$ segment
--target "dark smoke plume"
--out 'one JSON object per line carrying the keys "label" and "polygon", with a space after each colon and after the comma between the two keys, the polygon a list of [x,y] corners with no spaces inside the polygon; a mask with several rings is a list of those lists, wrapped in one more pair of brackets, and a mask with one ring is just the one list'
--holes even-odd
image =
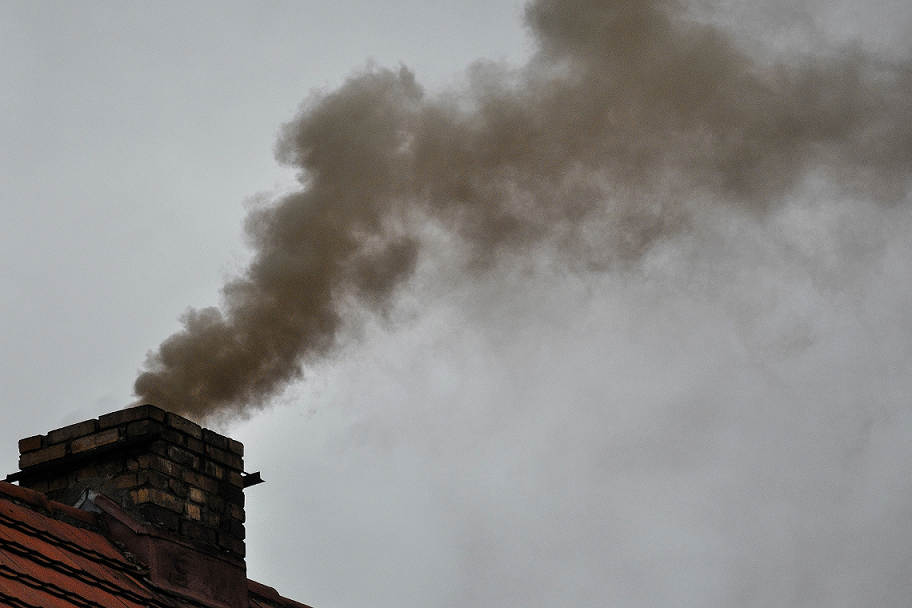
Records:
{"label": "dark smoke plume", "polygon": [[169,337],[149,358],[133,389],[139,398],[197,418],[257,408],[302,373],[303,364],[332,350],[342,321],[338,302],[353,296],[373,310],[383,310],[394,291],[412,273],[422,249],[421,222],[431,222],[454,233],[471,249],[473,271],[490,266],[502,252],[522,252],[547,243],[574,264],[604,268],[633,263],[658,242],[688,229],[695,206],[734,205],[759,216],[776,207],[811,176],[821,176],[857,196],[897,205],[908,193],[912,153],[912,74],[908,63],[882,60],[855,48],[832,49],[827,56],[785,57],[775,61],[749,56],[725,31],[692,18],[681,0],[537,0],[526,8],[526,20],[539,46],[530,63],[519,71],[482,63],[470,69],[464,88],[435,98],[426,95],[408,70],[372,69],[353,77],[340,89],[311,99],[282,132],[277,149],[278,160],[300,168],[301,190],[251,212],[245,227],[256,254],[246,273],[224,286],[222,307],[187,311],[183,330]]}

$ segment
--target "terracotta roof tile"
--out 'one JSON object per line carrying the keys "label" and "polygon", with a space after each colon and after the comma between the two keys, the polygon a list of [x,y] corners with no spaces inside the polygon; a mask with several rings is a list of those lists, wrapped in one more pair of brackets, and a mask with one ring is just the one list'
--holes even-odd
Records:
{"label": "terracotta roof tile", "polygon": [[73,608],[74,604],[66,600],[54,596],[44,591],[27,586],[18,580],[4,577],[0,586],[0,605],[7,606],[33,608]]}
{"label": "terracotta roof tile", "polygon": [[[0,494],[0,604],[14,606],[34,606],[38,608],[74,607],[137,608],[144,606],[177,606],[174,602],[161,597],[144,583],[140,569],[130,561],[103,535],[52,518],[31,508],[38,500],[25,501],[29,507],[2,499],[13,493],[7,491]],[[52,502],[40,506],[49,512],[64,513],[64,509],[55,509]]]}
{"label": "terracotta roof tile", "polygon": [[0,544],[0,582],[0,588],[5,585],[5,579],[11,579],[34,589],[56,597],[67,598],[74,605],[86,604],[117,608],[141,605],[132,600],[144,601],[152,598],[151,594],[125,576],[118,577],[108,564],[96,563],[74,554],[70,556],[59,548],[23,534],[16,538],[14,533],[12,542]]}
{"label": "terracotta roof tile", "polygon": [[[98,525],[95,516],[51,501],[34,491],[0,481],[0,606],[16,608],[203,608],[197,601],[164,593],[149,582],[143,566],[130,559],[102,533],[81,526]],[[249,608],[310,608],[302,604],[282,597],[273,588],[248,580]]]}

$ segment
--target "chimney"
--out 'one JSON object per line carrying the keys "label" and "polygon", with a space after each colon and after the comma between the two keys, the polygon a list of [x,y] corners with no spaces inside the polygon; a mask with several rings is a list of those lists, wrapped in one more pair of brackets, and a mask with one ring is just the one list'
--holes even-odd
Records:
{"label": "chimney", "polygon": [[42,492],[51,500],[100,512],[107,523],[110,535],[149,566],[151,580],[166,590],[232,608],[247,605],[244,529],[244,486],[258,482],[259,475],[243,475],[243,444],[204,428],[187,419],[151,405],[141,405],[20,440],[19,472],[8,476],[6,481],[18,481],[21,486]]}

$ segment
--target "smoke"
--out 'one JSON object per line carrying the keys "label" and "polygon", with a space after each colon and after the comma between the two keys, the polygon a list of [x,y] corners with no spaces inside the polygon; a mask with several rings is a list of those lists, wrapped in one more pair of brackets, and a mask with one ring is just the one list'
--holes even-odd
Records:
{"label": "smoke", "polygon": [[389,308],[397,288],[407,281],[440,231],[453,236],[467,251],[466,273],[484,273],[505,257],[549,250],[568,268],[581,271],[635,268],[647,253],[692,232],[716,209],[764,219],[815,180],[881,205],[901,205],[909,191],[912,154],[912,72],[907,61],[888,61],[851,46],[771,58],[752,56],[719,27],[698,19],[684,2],[672,0],[537,0],[527,7],[524,16],[538,46],[530,62],[518,70],[489,62],[471,66],[463,83],[440,95],[427,95],[409,70],[366,69],[332,92],[315,95],[280,132],[277,159],[300,170],[301,190],[252,209],[245,226],[255,256],[245,272],[224,287],[221,308],[190,309],[182,319],[184,327],[150,354],[133,390],[140,399],[197,418],[240,414],[261,407],[302,373],[303,366],[331,352],[346,321],[342,311],[352,299],[379,313]]}

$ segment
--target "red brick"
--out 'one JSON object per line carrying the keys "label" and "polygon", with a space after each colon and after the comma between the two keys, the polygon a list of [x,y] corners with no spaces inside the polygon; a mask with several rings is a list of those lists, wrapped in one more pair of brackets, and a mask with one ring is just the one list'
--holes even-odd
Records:
{"label": "red brick", "polygon": [[210,461],[206,461],[204,465],[204,470],[206,474],[219,480],[223,479],[225,474],[225,470],[218,465]]}
{"label": "red brick", "polygon": [[183,499],[187,498],[189,494],[189,488],[187,484],[175,478],[168,479],[168,489],[175,495]]}
{"label": "red brick", "polygon": [[205,443],[201,441],[191,437],[185,437],[185,445],[187,449],[192,451],[202,456],[205,452]]}
{"label": "red brick", "polygon": [[219,532],[218,537],[218,542],[219,546],[232,552],[244,558],[245,552],[245,546],[244,542],[233,537],[229,534],[224,532]]}
{"label": "red brick", "polygon": [[225,518],[221,520],[220,528],[221,530],[227,532],[237,539],[244,540],[245,536],[245,532],[244,525],[240,522],[232,518]]}
{"label": "red brick", "polygon": [[245,520],[245,512],[243,508],[233,504],[229,503],[228,508],[228,512],[229,516],[243,523]]}
{"label": "red brick", "polygon": [[200,458],[191,453],[176,446],[171,445],[167,449],[167,455],[169,459],[181,465],[197,470],[200,468]]}
{"label": "red brick", "polygon": [[179,499],[159,489],[150,487],[145,487],[131,491],[129,495],[135,504],[151,503],[177,513],[182,513],[184,509],[184,503]]}
{"label": "red brick", "polygon": [[170,487],[170,478],[155,470],[149,469],[145,470],[137,471],[138,486],[150,485],[160,490],[168,491]]}
{"label": "red brick", "polygon": [[39,481],[29,485],[29,489],[34,490],[43,494],[63,489],[68,487],[69,483],[66,477],[61,477],[48,480]]}
{"label": "red brick", "polygon": [[163,457],[168,458],[168,450],[171,446],[165,441],[155,441],[150,444],[149,449],[149,453],[158,455]]}
{"label": "red brick", "polygon": [[190,500],[196,503],[202,504],[206,504],[206,493],[198,488],[194,487],[189,488],[188,496]]}
{"label": "red brick", "polygon": [[118,428],[112,428],[107,430],[75,439],[71,443],[71,453],[77,453],[102,446],[117,442],[120,436]]}
{"label": "red brick", "polygon": [[137,461],[141,469],[152,469],[166,474],[173,477],[179,477],[181,473],[182,469],[179,465],[163,457],[153,454],[143,454],[138,457]]}
{"label": "red brick", "polygon": [[19,452],[22,453],[39,449],[43,446],[43,435],[36,435],[31,437],[20,439],[18,443]]}
{"label": "red brick", "polygon": [[37,481],[29,484],[28,488],[37,492],[44,494],[48,491],[48,481],[41,480],[43,481]]}
{"label": "red brick", "polygon": [[148,404],[122,410],[108,414],[99,417],[98,422],[101,429],[122,425],[136,420],[149,419],[156,420],[160,422],[164,422],[166,412],[159,408]]}
{"label": "red brick", "polygon": [[136,508],[148,521],[162,525],[172,531],[177,532],[181,521],[180,516],[174,512],[151,503],[145,503]]}
{"label": "red brick", "polygon": [[235,471],[228,471],[227,480],[229,483],[237,487],[242,488],[244,487],[244,482],[243,478],[240,474]]}
{"label": "red brick", "polygon": [[48,482],[48,492],[66,489],[70,484],[68,479],[62,477]]}
{"label": "red brick", "polygon": [[184,447],[186,444],[187,439],[191,439],[189,436],[170,427],[163,425],[161,429],[161,436],[163,440],[169,444]]}
{"label": "red brick", "polygon": [[199,521],[201,518],[201,509],[199,505],[190,503],[186,503],[184,506],[187,517],[195,521]]}
{"label": "red brick", "polygon": [[129,496],[133,503],[133,504],[137,505],[147,503],[151,500],[150,496],[151,488],[138,488],[129,492]]}
{"label": "red brick", "polygon": [[220,497],[216,495],[211,496],[207,497],[207,503],[209,507],[213,512],[218,513],[224,513],[226,506],[225,500]]}
{"label": "red brick", "polygon": [[218,481],[204,475],[190,471],[184,471],[181,475],[181,479],[186,482],[201,489],[206,493],[210,495],[217,494],[219,487]]}
{"label": "red brick", "polygon": [[195,438],[200,440],[203,438],[202,427],[185,418],[169,412],[166,416],[165,422],[171,427]]}
{"label": "red brick", "polygon": [[98,424],[97,420],[89,420],[57,429],[50,432],[46,435],[48,445],[64,442],[74,438],[94,433],[98,430]]}
{"label": "red brick", "polygon": [[217,535],[216,531],[203,526],[195,522],[184,519],[180,523],[180,530],[182,535],[198,540],[211,545],[216,544]]}
{"label": "red brick", "polygon": [[76,471],[75,477],[77,480],[97,478],[105,478],[113,476],[124,471],[123,461],[115,460],[100,463],[93,466],[84,467]]}
{"label": "red brick", "polygon": [[233,453],[237,455],[242,457],[244,454],[244,447],[242,443],[233,439],[228,438],[228,450]]}
{"label": "red brick", "polygon": [[42,449],[29,452],[22,454],[19,459],[19,468],[22,469],[62,457],[66,454],[66,446],[62,442]]}
{"label": "red brick", "polygon": [[135,488],[140,485],[137,472],[132,472],[114,477],[114,485],[119,489]]}
{"label": "red brick", "polygon": [[128,424],[126,428],[126,434],[127,438],[132,438],[151,434],[159,431],[163,428],[160,422],[150,419],[141,419]]}
{"label": "red brick", "polygon": [[224,465],[235,469],[239,471],[243,470],[243,459],[235,454],[207,445],[206,450],[206,456]]}
{"label": "red brick", "polygon": [[209,509],[201,509],[201,523],[215,530],[219,528],[220,520],[220,516]]}
{"label": "red brick", "polygon": [[211,445],[219,449],[224,450],[228,450],[228,438],[208,429],[203,429],[203,440],[206,444]]}
{"label": "red brick", "polygon": [[220,486],[219,496],[227,502],[242,507],[244,506],[245,498],[243,490],[226,483],[222,483]]}

